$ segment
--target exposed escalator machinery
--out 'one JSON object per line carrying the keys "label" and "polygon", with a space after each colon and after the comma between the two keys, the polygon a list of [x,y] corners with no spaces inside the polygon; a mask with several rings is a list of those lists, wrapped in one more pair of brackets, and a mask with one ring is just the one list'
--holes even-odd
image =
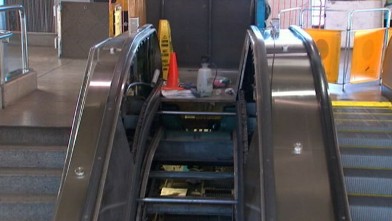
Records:
{"label": "exposed escalator machinery", "polygon": [[[137,115],[138,123],[126,126],[127,136],[133,138],[131,151],[134,155],[135,163],[132,170],[131,192],[129,197],[127,217],[131,220],[273,220],[281,221],[290,220],[298,221],[307,220],[313,217],[323,221],[342,220],[350,220],[342,172],[335,135],[330,103],[326,89],[320,59],[310,38],[302,31],[295,27],[281,32],[278,39],[267,39],[265,42],[258,28],[252,27],[248,32],[245,41],[240,72],[235,91],[237,95],[227,100],[219,96],[204,98],[182,99],[173,99],[161,97],[159,87],[155,88],[149,95]],[[128,112],[132,113],[134,106],[128,106]],[[124,122],[130,116],[124,116]],[[135,98],[130,96],[130,103]]]}
{"label": "exposed escalator machinery", "polygon": [[[76,118],[66,162],[64,179],[61,186],[55,220],[213,220],[300,221],[314,219],[325,221],[349,221],[347,202],[336,142],[330,104],[320,59],[314,45],[307,34],[295,27],[280,33],[279,39],[264,39],[259,29],[253,26],[247,31],[239,70],[232,70],[234,95],[223,94],[205,98],[175,99],[161,97],[161,81],[154,81],[153,74],[161,70],[155,29],[147,25],[129,39],[124,35],[108,41],[96,48],[101,54],[95,64],[90,66],[88,71],[98,72],[86,75]],[[107,49],[115,46],[124,47],[114,55]],[[113,75],[106,74],[114,69]]]}

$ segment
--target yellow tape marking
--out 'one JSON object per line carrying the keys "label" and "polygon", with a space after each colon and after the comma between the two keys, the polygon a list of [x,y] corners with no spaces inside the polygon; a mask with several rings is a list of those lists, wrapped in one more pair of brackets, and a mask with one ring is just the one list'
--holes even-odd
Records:
{"label": "yellow tape marking", "polygon": [[388,108],[392,108],[392,106],[391,102],[383,102],[365,101],[332,101],[332,106],[337,107],[373,107]]}

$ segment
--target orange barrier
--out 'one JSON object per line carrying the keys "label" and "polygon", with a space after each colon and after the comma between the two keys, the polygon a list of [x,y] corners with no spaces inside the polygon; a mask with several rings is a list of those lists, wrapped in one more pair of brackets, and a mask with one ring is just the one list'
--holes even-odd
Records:
{"label": "orange barrier", "polygon": [[340,56],[341,48],[340,50],[341,44],[341,30],[336,30],[312,29],[306,29],[305,31],[312,37],[316,44],[320,54],[325,71],[327,80],[330,83],[337,83],[338,79],[339,71]]}
{"label": "orange barrier", "polygon": [[173,51],[170,55],[170,59],[168,73],[168,79],[166,83],[166,86],[162,87],[162,90],[183,90],[183,88],[179,87],[179,74],[177,62],[176,53],[174,52]]}
{"label": "orange barrier", "polygon": [[354,38],[354,43],[351,64],[350,83],[360,83],[378,80],[380,75],[382,55],[384,40],[385,28],[378,28],[380,29],[359,30],[355,31]]}

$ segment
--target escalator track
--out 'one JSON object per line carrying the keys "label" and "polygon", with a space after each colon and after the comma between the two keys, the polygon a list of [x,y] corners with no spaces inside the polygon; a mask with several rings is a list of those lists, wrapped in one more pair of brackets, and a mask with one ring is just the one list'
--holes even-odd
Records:
{"label": "escalator track", "polygon": [[[128,207],[127,220],[180,220],[185,218],[191,220],[233,220],[237,213],[235,208],[238,203],[237,194],[238,184],[238,157],[234,158],[237,147],[237,134],[234,130],[224,131],[212,131],[209,127],[185,130],[181,127],[176,130],[165,128],[165,123],[161,120],[169,110],[162,110],[165,102],[160,100],[160,89],[159,84],[152,92],[142,108],[133,139],[132,152],[135,158],[135,163],[132,169],[132,180],[129,187],[132,191],[128,200]],[[177,116],[195,116],[195,112],[177,111]],[[206,113],[217,116],[220,112]],[[198,106],[209,105],[202,102]],[[200,116],[206,114],[205,112],[199,112]],[[235,118],[235,114],[230,117]]]}

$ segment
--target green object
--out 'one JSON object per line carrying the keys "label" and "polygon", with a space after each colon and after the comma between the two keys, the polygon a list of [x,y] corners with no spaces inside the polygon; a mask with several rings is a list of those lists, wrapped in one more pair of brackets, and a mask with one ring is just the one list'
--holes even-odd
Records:
{"label": "green object", "polygon": [[384,7],[385,5],[385,7],[388,6],[392,6],[392,0],[386,0]]}

